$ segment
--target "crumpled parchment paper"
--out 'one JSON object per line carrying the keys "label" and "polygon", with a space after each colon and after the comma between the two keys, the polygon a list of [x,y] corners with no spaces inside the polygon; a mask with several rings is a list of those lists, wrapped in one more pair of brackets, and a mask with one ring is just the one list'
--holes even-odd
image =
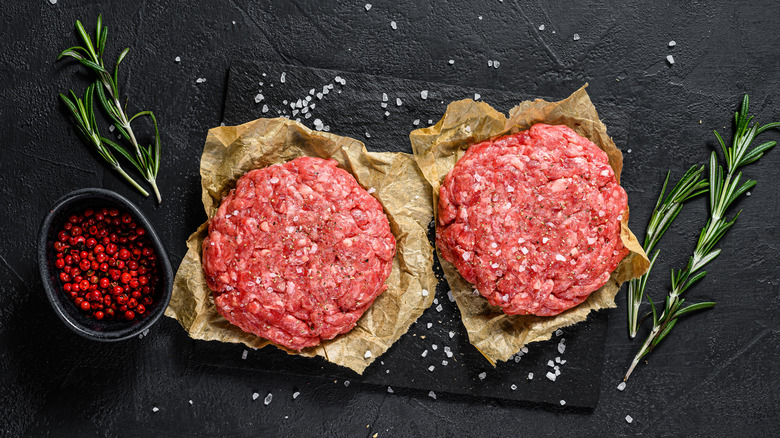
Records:
{"label": "crumpled parchment paper", "polygon": [[[319,345],[298,352],[282,348],[290,354],[324,357],[328,361],[351,369],[360,374],[406,332],[410,326],[432,303],[437,280],[432,269],[433,261],[432,248],[425,232],[433,215],[431,189],[411,156],[403,153],[368,152],[362,142],[350,138],[312,130],[299,123],[284,118],[260,119],[238,126],[217,127],[209,130],[201,160],[202,201],[209,219],[215,214],[220,202],[235,186],[236,180],[250,170],[288,161],[301,156],[311,156],[336,159],[340,167],[350,172],[364,188],[376,190],[373,194],[383,205],[397,243],[397,248],[387,290],[380,295],[351,331]],[[177,320],[193,339],[241,343],[253,348],[261,348],[272,342],[246,332],[231,324],[217,312],[201,266],[201,244],[207,233],[207,222],[188,238],[188,250],[176,274],[171,301],[164,314]],[[422,296],[423,288],[432,292]]]}
{"label": "crumpled parchment paper", "polygon": [[[589,139],[605,151],[619,182],[622,168],[622,154],[608,135],[584,87],[560,102],[549,102],[539,99],[523,102],[511,110],[508,118],[485,103],[468,99],[451,103],[440,121],[434,126],[415,130],[410,135],[415,158],[432,188],[433,207],[436,214],[440,184],[469,146],[491,138],[519,132],[528,129],[534,124],[567,125],[579,134]],[[630,253],[618,266],[604,286],[591,294],[585,302],[554,317],[542,317],[531,315],[505,315],[499,307],[491,306],[483,296],[473,293],[475,287],[462,278],[455,266],[438,256],[459,309],[471,343],[494,365],[498,361],[507,361],[527,343],[549,339],[556,330],[585,320],[591,311],[615,307],[614,298],[623,282],[642,275],[649,268],[649,261],[636,238],[628,228],[628,209],[622,217],[621,238]]]}

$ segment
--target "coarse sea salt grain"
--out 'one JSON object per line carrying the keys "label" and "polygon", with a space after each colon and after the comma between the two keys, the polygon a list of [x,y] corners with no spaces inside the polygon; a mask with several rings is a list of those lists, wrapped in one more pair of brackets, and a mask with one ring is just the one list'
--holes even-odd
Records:
{"label": "coarse sea salt grain", "polygon": [[367,350],[364,355],[364,358],[370,358],[372,355],[371,351],[369,350]]}
{"label": "coarse sea salt grain", "polygon": [[528,379],[531,380],[533,380],[534,376],[534,375],[531,371],[528,375]]}
{"label": "coarse sea salt grain", "polygon": [[391,388],[393,387],[388,386],[387,388],[387,392],[390,393],[394,393],[393,389]]}
{"label": "coarse sea salt grain", "polygon": [[447,295],[450,302],[455,302],[455,299],[453,294],[451,290],[447,292]]}
{"label": "coarse sea salt grain", "polygon": [[344,386],[347,387],[350,385],[350,381],[349,380],[345,380],[344,382]]}
{"label": "coarse sea salt grain", "polygon": [[448,365],[448,361],[446,360],[442,360],[442,366],[446,366]]}
{"label": "coarse sea salt grain", "polygon": [[273,397],[272,393],[268,393],[264,400],[264,405],[268,406],[271,402]]}
{"label": "coarse sea salt grain", "polygon": [[429,295],[429,291],[427,289],[423,289],[421,293],[424,297]]}
{"label": "coarse sea salt grain", "polygon": [[667,55],[666,59],[669,64],[672,65],[675,63],[674,57],[671,55]]}
{"label": "coarse sea salt grain", "polygon": [[475,93],[474,96],[474,100],[479,100],[481,97],[482,96],[478,93]]}
{"label": "coarse sea salt grain", "polygon": [[580,39],[580,38],[579,34],[575,33],[573,36],[573,40],[576,41]]}
{"label": "coarse sea salt grain", "polygon": [[370,194],[374,193],[375,191],[376,193],[376,189],[373,187],[371,187],[366,191]]}
{"label": "coarse sea salt grain", "polygon": [[264,96],[260,93],[258,93],[254,98],[255,103],[258,104],[264,99]]}
{"label": "coarse sea salt grain", "polygon": [[423,351],[421,355],[421,357],[426,357],[428,353],[428,350],[427,349]]}
{"label": "coarse sea salt grain", "polygon": [[281,83],[285,83],[286,81],[286,72],[282,72],[280,77],[280,81]]}
{"label": "coarse sea salt grain", "polygon": [[365,133],[365,137],[367,138],[371,138],[371,136],[369,132],[367,130]]}
{"label": "coarse sea salt grain", "polygon": [[431,372],[433,372],[435,368],[436,367],[432,365],[428,367],[428,371]]}
{"label": "coarse sea salt grain", "polygon": [[49,0],[49,2],[50,4],[55,5],[57,2],[57,0]]}
{"label": "coarse sea salt grain", "polygon": [[488,67],[492,67],[493,66],[493,62],[492,60],[488,60],[487,63]]}
{"label": "coarse sea salt grain", "polygon": [[396,105],[400,107],[403,103],[401,99],[399,98],[397,98],[396,101]]}
{"label": "coarse sea salt grain", "polygon": [[372,4],[368,3],[366,5],[365,3],[365,7],[364,5],[366,11],[368,11],[372,8]]}
{"label": "coarse sea salt grain", "polygon": [[396,30],[397,28],[397,23],[395,21],[391,21],[391,23],[390,24],[392,29]]}
{"label": "coarse sea salt grain", "polygon": [[242,355],[242,359],[246,360],[245,359],[247,358],[248,352],[247,350],[243,350]]}
{"label": "coarse sea salt grain", "polygon": [[385,117],[389,117],[390,113],[389,111],[385,111],[384,114]]}
{"label": "coarse sea salt grain", "polygon": [[430,391],[428,395],[430,395],[428,396],[434,399],[438,398],[437,397],[434,391]]}
{"label": "coarse sea salt grain", "polygon": [[256,392],[252,394],[252,400],[254,400],[258,399],[260,395],[258,395],[260,394]]}
{"label": "coarse sea salt grain", "polygon": [[196,83],[201,84],[199,83],[204,83],[206,82],[206,78],[198,78],[197,80],[196,78]]}
{"label": "coarse sea salt grain", "polygon": [[[448,334],[450,339],[451,339],[455,336],[455,332],[454,331],[450,331]],[[448,353],[448,356],[452,355],[450,354],[452,353]]]}
{"label": "coarse sea salt grain", "polygon": [[428,90],[422,90],[420,94],[421,94],[421,98],[424,100],[427,99],[428,95]]}
{"label": "coarse sea salt grain", "polygon": [[193,405],[193,401],[191,400],[192,399],[188,400],[188,403],[191,405]]}
{"label": "coarse sea salt grain", "polygon": [[545,25],[543,24],[541,25],[540,25],[538,29],[540,30],[538,31],[544,31],[545,29]]}
{"label": "coarse sea salt grain", "polygon": [[631,424],[633,422],[633,418],[629,415],[626,415],[625,420],[627,423]]}
{"label": "coarse sea salt grain", "polygon": [[562,399],[561,401],[560,399],[560,405],[563,406],[566,404],[566,401]]}
{"label": "coarse sea salt grain", "polygon": [[623,391],[626,387],[626,382],[620,382],[617,387],[617,388],[619,391]]}
{"label": "coarse sea salt grain", "polygon": [[420,119],[416,119],[412,122],[414,126],[418,126],[420,122]]}
{"label": "coarse sea salt grain", "polygon": [[432,350],[434,350],[434,351],[438,349],[438,345],[436,344],[432,344]]}
{"label": "coarse sea salt grain", "polygon": [[672,47],[676,46],[676,41],[672,40],[668,43],[668,47]]}
{"label": "coarse sea salt grain", "polygon": [[433,324],[429,322],[429,324],[428,322],[426,326],[428,329],[432,328],[432,326]]}
{"label": "coarse sea salt grain", "polygon": [[512,384],[510,387],[511,390],[514,391],[517,389],[517,385],[516,384]]}
{"label": "coarse sea salt grain", "polygon": [[438,306],[437,304],[436,310],[437,312],[441,312],[443,309],[442,305],[440,303]]}
{"label": "coarse sea salt grain", "polygon": [[555,373],[551,372],[547,372],[546,375],[547,379],[554,382],[556,380],[557,376]]}
{"label": "coarse sea salt grain", "polygon": [[493,65],[493,67],[497,69],[498,67],[499,69],[500,64],[501,63],[497,60],[494,60]]}
{"label": "coarse sea salt grain", "polygon": [[156,407],[154,407],[153,406],[152,411],[156,413],[157,412],[160,410]]}
{"label": "coarse sea salt grain", "polygon": [[486,377],[486,372],[483,372],[479,374],[478,377],[480,380],[484,380]]}
{"label": "coarse sea salt grain", "polygon": [[297,391],[292,394],[292,398],[295,399],[300,395],[300,392]]}
{"label": "coarse sea salt grain", "polygon": [[267,113],[269,110],[269,108],[267,104],[264,104],[262,108],[262,113]]}
{"label": "coarse sea salt grain", "polygon": [[181,57],[177,56],[175,59],[176,64],[177,63],[181,62]]}
{"label": "coarse sea salt grain", "polygon": [[548,360],[547,365],[547,366],[552,367],[556,366],[555,365],[554,361],[552,360]]}

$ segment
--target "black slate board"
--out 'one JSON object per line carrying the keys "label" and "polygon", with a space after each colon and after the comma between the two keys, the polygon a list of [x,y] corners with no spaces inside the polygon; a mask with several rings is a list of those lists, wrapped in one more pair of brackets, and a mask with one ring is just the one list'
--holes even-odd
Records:
{"label": "black slate board", "polygon": [[[566,329],[549,341],[530,345],[527,352],[516,360],[501,363],[494,369],[469,342],[455,303],[449,300],[447,282],[442,279],[437,286],[436,301],[395,345],[368,368],[362,376],[318,358],[295,357],[273,348],[250,351],[242,361],[243,347],[213,342],[198,342],[194,353],[204,364],[230,368],[234,367],[317,376],[357,384],[417,390],[514,400],[522,402],[560,406],[563,399],[567,408],[594,408],[599,398],[599,378],[602,367],[607,318],[606,312],[594,313],[586,322]],[[330,132],[359,139],[364,142],[369,150],[412,153],[407,134],[417,126],[413,122],[419,119],[419,126],[427,126],[429,120],[438,121],[450,101],[477,96],[503,112],[529,97],[515,93],[466,89],[460,87],[368,75],[274,64],[238,61],[231,66],[224,110],[224,124],[239,124],[261,117],[287,116],[314,128],[317,118]],[[316,104],[309,118],[292,108],[298,100],[308,97]],[[554,382],[545,376],[554,370],[549,361],[559,368],[560,374]],[[330,84],[334,85],[327,95],[318,96]],[[381,106],[384,92],[388,97],[386,108]],[[343,86],[335,81],[338,76],[347,82]],[[421,90],[428,90],[427,100],[421,97]],[[561,341],[565,344],[564,354],[559,351]],[[452,356],[448,357],[445,347],[452,351]]]}

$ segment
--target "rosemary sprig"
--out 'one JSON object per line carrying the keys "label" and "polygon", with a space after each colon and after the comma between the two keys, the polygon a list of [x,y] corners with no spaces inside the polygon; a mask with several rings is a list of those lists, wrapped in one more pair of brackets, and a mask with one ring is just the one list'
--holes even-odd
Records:
{"label": "rosemary sprig", "polygon": [[[102,25],[102,14],[97,18],[95,45],[80,21],[76,20],[76,31],[83,45],[71,47],[60,53],[57,60],[67,57],[72,57],[94,72],[97,76],[94,89],[103,108],[111,119],[120,134],[132,147],[132,152],[113,141],[106,138],[101,138],[102,142],[106,144],[130,161],[152,187],[159,204],[162,197],[157,186],[156,179],[160,166],[161,145],[158,127],[156,118],[151,111],[141,111],[131,117],[127,116],[126,107],[121,105],[118,83],[118,67],[128,53],[129,48],[124,49],[120,54],[111,74],[102,59],[108,33],[108,29]],[[145,115],[153,121],[155,135],[153,144],[145,147],[140,145],[131,126],[132,121]],[[94,115],[90,104],[88,115],[90,119],[94,119]]]}
{"label": "rosemary sprig", "polygon": [[[681,210],[685,202],[708,191],[708,182],[700,179],[705,166],[698,166],[694,165],[685,173],[666,197],[664,197],[671,173],[667,173],[662,189],[648,224],[643,246],[646,253],[650,254]],[[660,251],[656,251],[651,260],[650,266],[645,274],[638,278],[630,280],[627,293],[628,301],[628,324],[630,337],[635,338],[640,324],[639,313],[650,272]]]}
{"label": "rosemary sprig", "polygon": [[120,175],[145,196],[150,194],[127,174],[113,155],[110,150],[106,148],[104,143],[108,140],[100,136],[92,107],[95,84],[91,84],[87,89],[83,100],[78,98],[75,93],[71,90],[71,99],[62,94],[58,94],[62,100],[71,112],[75,119],[77,128],[87,142],[93,146],[97,151]]}
{"label": "rosemary sprig", "polygon": [[756,184],[755,180],[747,180],[740,185],[741,172],[737,172],[740,167],[755,162],[767,151],[776,145],[776,141],[768,141],[757,146],[751,150],[750,147],[756,136],[769,129],[780,127],[780,123],[776,122],[761,126],[757,122],[751,126],[752,117],[748,117],[748,95],[743,98],[740,111],[736,112],[735,117],[736,132],[731,146],[727,147],[719,133],[714,131],[726,160],[726,170],[719,164],[716,151],[711,152],[709,167],[709,203],[710,217],[701,232],[694,252],[684,269],[672,270],[671,279],[671,287],[666,299],[663,311],[658,315],[654,303],[650,300],[653,322],[653,327],[649,335],[632,362],[624,379],[627,380],[641,359],[650,353],[671,331],[680,317],[686,314],[714,306],[715,302],[702,302],[683,307],[685,299],[681,297],[691,286],[703,279],[707,272],[700,270],[720,254],[720,249],[714,248],[717,243],[734,224],[740,212],[731,219],[726,219],[726,211],[736,200]]}

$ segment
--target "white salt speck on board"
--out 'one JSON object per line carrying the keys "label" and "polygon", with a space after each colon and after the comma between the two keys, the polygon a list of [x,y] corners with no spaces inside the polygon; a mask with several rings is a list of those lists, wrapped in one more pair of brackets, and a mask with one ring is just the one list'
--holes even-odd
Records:
{"label": "white salt speck on board", "polygon": [[364,355],[364,359],[365,357],[366,359],[372,357],[372,354],[370,350],[367,350]]}
{"label": "white salt speck on board", "polygon": [[55,5],[57,2],[57,0],[49,0],[50,4]]}
{"label": "white salt speck on board", "polygon": [[442,305],[440,303],[438,306],[437,304],[436,310],[437,312],[441,312],[443,309]]}
{"label": "white salt speck on board", "polygon": [[262,108],[262,113],[266,113],[270,110],[269,109],[268,105],[264,104]]}
{"label": "white salt speck on board", "polygon": [[280,77],[280,81],[281,83],[285,83],[286,81],[286,72],[282,72]]}
{"label": "white salt speck on board", "polygon": [[429,372],[433,372],[435,368],[436,367],[432,365],[428,367]]}
{"label": "white salt speck on board", "polygon": [[482,96],[478,93],[475,93],[474,96],[474,100],[479,100],[481,97]]}
{"label": "white salt speck on board", "polygon": [[193,401],[191,400],[192,399],[188,400],[188,403],[191,405],[193,405]]}
{"label": "white salt speck on board", "polygon": [[156,407],[154,407],[153,406],[152,411],[156,413],[157,412],[160,410]]}
{"label": "white salt speck on board", "polygon": [[483,16],[481,15],[477,17],[479,18],[477,19],[482,20],[483,18]]}
{"label": "white salt speck on board", "polygon": [[412,122],[414,126],[418,126],[420,122],[420,119],[416,119]]}
{"label": "white salt speck on board", "polygon": [[196,83],[198,83],[198,84],[206,82],[206,78],[198,78],[197,80],[196,78]]}
{"label": "white salt speck on board", "polygon": [[428,90],[422,90],[420,94],[421,94],[421,97],[423,100],[427,99],[428,95]]}
{"label": "white salt speck on board", "polygon": [[672,65],[675,63],[674,59],[672,55],[667,55],[666,59],[669,64]]}
{"label": "white salt speck on board", "polygon": [[365,137],[367,138],[371,138],[371,136],[369,132],[367,130],[365,133]]}
{"label": "white salt speck on board", "polygon": [[533,380],[534,376],[534,375],[531,371],[528,375],[528,379],[531,380]]}
{"label": "white salt speck on board", "polygon": [[393,389],[389,386],[387,388],[387,392],[390,393],[394,393]]}
{"label": "white salt speck on board", "polygon": [[554,367],[555,365],[555,364],[553,360],[548,360],[547,365],[549,367]]}
{"label": "white salt speck on board", "polygon": [[[448,334],[450,339],[451,339],[455,336],[455,332],[454,331],[450,331]],[[450,353],[447,355],[450,356],[452,354]]]}
{"label": "white salt speck on board", "polygon": [[428,121],[428,125],[433,125],[433,123],[432,119],[429,119]]}
{"label": "white salt speck on board", "polygon": [[421,357],[426,357],[428,353],[428,350],[427,349],[423,351],[421,355]]}
{"label": "white salt speck on board", "polygon": [[109,125],[109,131],[112,132],[114,131],[115,127],[113,124],[111,125]]}
{"label": "white salt speck on board", "polygon": [[181,58],[182,57],[178,56],[175,58],[175,62],[177,63],[181,62]]}
{"label": "white salt speck on board", "polygon": [[392,29],[396,30],[397,28],[397,23],[395,21],[391,21],[391,23],[390,24]]}
{"label": "white salt speck on board", "polygon": [[256,392],[252,394],[252,399],[253,401],[259,398],[259,393]]}
{"label": "white salt speck on board", "polygon": [[623,391],[626,387],[626,382],[620,382],[617,388],[619,391]]}
{"label": "white salt speck on board", "polygon": [[455,61],[454,59],[450,59],[448,62],[449,65],[454,65]]}
{"label": "white salt speck on board", "polygon": [[454,302],[455,300],[454,296],[451,290],[447,292],[447,295],[450,302]]}
{"label": "white salt speck on board", "polygon": [[492,60],[488,60],[487,63],[488,67],[493,67],[493,62]]}
{"label": "white salt speck on board", "polygon": [[668,47],[672,47],[676,46],[676,41],[673,40],[668,43]]}
{"label": "white salt speck on board", "polygon": [[498,67],[499,69],[500,64],[501,63],[497,60],[494,60],[493,65],[493,67],[497,69]]}
{"label": "white salt speck on board", "polygon": [[560,405],[563,406],[566,404],[566,401],[562,399],[561,401],[560,399]]}
{"label": "white salt speck on board", "polygon": [[438,345],[436,344],[432,344],[432,348],[434,351],[438,349]]}
{"label": "white salt speck on board", "polygon": [[575,33],[573,36],[573,40],[576,41],[580,39],[580,38],[579,34]]}
{"label": "white salt speck on board", "polygon": [[625,419],[627,423],[631,424],[633,422],[633,418],[629,415],[626,415]]}
{"label": "white salt speck on board", "polygon": [[546,376],[549,380],[554,382],[556,380],[557,376],[555,373],[551,372],[547,372]]}
{"label": "white salt speck on board", "polygon": [[350,381],[349,380],[345,380],[344,382],[344,386],[347,387],[350,385]]}
{"label": "white salt speck on board", "polygon": [[517,385],[516,384],[512,384],[510,387],[511,390],[514,391],[517,389]]}
{"label": "white salt speck on board", "polygon": [[564,332],[560,329],[558,329],[557,331],[556,329],[555,335],[558,337],[560,337],[563,333]]}
{"label": "white salt speck on board", "polygon": [[427,289],[423,289],[421,293],[424,297],[429,295],[429,291]]}
{"label": "white salt speck on board", "polygon": [[385,111],[384,114],[385,117],[389,117],[390,113],[389,111]]}
{"label": "white salt speck on board", "polygon": [[483,372],[479,374],[478,377],[480,380],[484,380],[486,377],[486,372]]}
{"label": "white salt speck on board", "polygon": [[399,98],[397,98],[396,101],[396,105],[400,107],[403,103],[401,99]]}
{"label": "white salt speck on board", "polygon": [[365,10],[368,11],[372,8],[372,4],[368,3],[366,4],[365,5]]}
{"label": "white salt speck on board", "polygon": [[426,323],[428,324],[426,325],[429,330],[431,328],[433,324],[429,322],[430,323]]}
{"label": "white salt speck on board", "polygon": [[437,397],[434,391],[430,391],[428,395],[430,395],[428,396],[434,399],[438,398]]}
{"label": "white salt speck on board", "polygon": [[254,97],[255,104],[259,104],[264,98],[263,94],[259,93]]}
{"label": "white salt speck on board", "polygon": [[292,394],[292,398],[295,399],[301,394],[299,393],[301,392],[297,391]]}
{"label": "white salt speck on board", "polygon": [[751,196],[751,192],[749,191],[747,191],[746,194],[746,196]]}
{"label": "white salt speck on board", "polygon": [[242,359],[246,359],[248,355],[248,351],[247,350],[243,350],[242,355]]}
{"label": "white salt speck on board", "polygon": [[538,31],[544,31],[545,29],[545,25],[543,24],[541,25],[540,25],[538,29],[540,30]]}

